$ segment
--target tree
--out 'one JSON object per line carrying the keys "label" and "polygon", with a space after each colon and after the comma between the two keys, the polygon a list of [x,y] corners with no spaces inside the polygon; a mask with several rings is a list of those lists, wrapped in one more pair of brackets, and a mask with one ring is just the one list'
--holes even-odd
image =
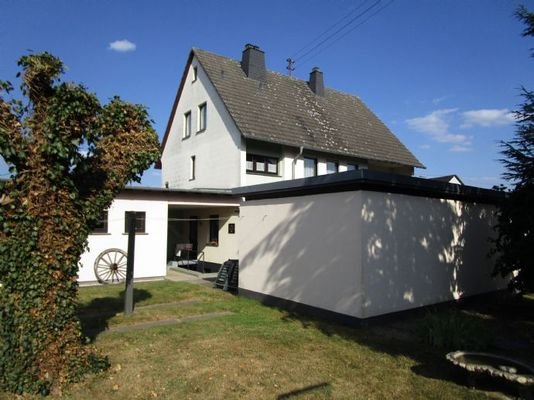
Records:
{"label": "tree", "polygon": [[143,171],[159,158],[158,140],[144,107],[127,103],[114,96],[107,105],[102,106],[95,95],[81,85],[61,82],[60,78],[64,70],[62,61],[47,52],[20,57],[18,64],[21,68],[21,92],[27,103],[11,98],[12,84],[0,81],[0,153],[11,167],[11,179],[0,182],[0,331],[0,389],[15,392],[46,393],[78,379],[86,372],[107,368],[107,359],[98,355],[92,347],[85,346],[76,312],[78,260],[86,247],[88,234],[118,192],[131,180],[139,180]]}
{"label": "tree", "polygon": [[[497,260],[495,273],[499,273],[503,276],[511,276],[510,287],[520,291],[534,291],[534,258],[532,254],[534,247],[534,214],[533,210],[534,198],[534,93],[522,87],[522,95],[524,102],[515,113],[516,119],[516,132],[513,139],[501,142],[503,158],[502,162],[507,170],[503,175],[513,186],[506,199],[499,207],[497,230],[498,235],[495,244],[495,252],[497,256]],[[523,36],[534,36],[534,13],[530,12],[525,7],[520,7],[515,14],[526,26],[523,32]]]}

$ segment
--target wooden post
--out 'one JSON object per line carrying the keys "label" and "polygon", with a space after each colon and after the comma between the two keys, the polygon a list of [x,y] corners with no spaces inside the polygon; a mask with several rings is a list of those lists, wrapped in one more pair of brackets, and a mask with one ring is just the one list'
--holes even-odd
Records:
{"label": "wooden post", "polygon": [[133,297],[133,281],[134,269],[135,247],[135,236],[136,216],[136,212],[127,212],[128,220],[127,222],[128,230],[127,269],[126,274],[125,301],[124,314],[132,314],[134,306]]}

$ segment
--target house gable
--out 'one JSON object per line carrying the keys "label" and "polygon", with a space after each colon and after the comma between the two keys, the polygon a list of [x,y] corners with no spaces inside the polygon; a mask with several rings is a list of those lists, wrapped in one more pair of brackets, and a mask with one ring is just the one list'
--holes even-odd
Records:
{"label": "house gable", "polygon": [[[162,161],[162,184],[171,188],[182,188],[186,189],[201,188],[224,188],[240,186],[240,175],[242,138],[240,133],[217,92],[197,58],[193,50],[189,55],[169,120],[163,141]],[[205,125],[203,130],[201,124]]]}

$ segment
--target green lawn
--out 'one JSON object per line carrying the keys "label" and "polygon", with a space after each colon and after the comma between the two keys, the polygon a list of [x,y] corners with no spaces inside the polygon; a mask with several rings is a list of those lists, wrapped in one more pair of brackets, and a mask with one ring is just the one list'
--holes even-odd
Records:
{"label": "green lawn", "polygon": [[[113,286],[80,289],[80,314],[84,327],[98,349],[109,356],[113,367],[106,373],[90,376],[84,381],[71,387],[66,392],[49,398],[90,399],[318,399],[470,399],[501,398],[499,394],[466,388],[462,376],[444,360],[443,352],[417,342],[407,327],[409,335],[395,335],[387,327],[347,328],[309,319],[280,310],[263,306],[257,302],[198,285],[165,281],[135,285],[136,310],[132,316],[122,315],[121,287]],[[138,323],[177,319],[178,323],[133,330]],[[215,316],[210,319],[187,319],[199,315]]]}

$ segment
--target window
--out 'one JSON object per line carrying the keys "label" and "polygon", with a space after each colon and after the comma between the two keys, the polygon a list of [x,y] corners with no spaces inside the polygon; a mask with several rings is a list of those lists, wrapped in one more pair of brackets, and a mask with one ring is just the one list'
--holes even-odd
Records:
{"label": "window", "polygon": [[278,158],[257,155],[251,154],[247,154],[246,163],[246,168],[247,172],[251,172],[264,174],[277,175],[278,173]]}
{"label": "window", "polygon": [[336,173],[339,171],[339,167],[338,162],[334,161],[327,161],[326,166],[327,174]]}
{"label": "window", "polygon": [[209,223],[209,237],[208,244],[214,246],[218,246],[219,240],[219,216],[217,215],[210,215],[209,218],[210,219]]}
{"label": "window", "polygon": [[104,211],[99,220],[94,227],[91,233],[95,234],[108,233],[108,211]]}
{"label": "window", "polygon": [[190,180],[194,180],[196,175],[196,156],[191,156],[190,161]]}
{"label": "window", "polygon": [[125,214],[125,232],[128,232],[128,226],[129,216],[133,213],[135,213],[135,232],[138,233],[145,233],[145,212],[140,212],[126,211]]}
{"label": "window", "polygon": [[193,68],[193,77],[192,82],[195,82],[197,80],[198,76],[198,70],[196,66],[194,67]]}
{"label": "window", "polygon": [[357,170],[358,169],[358,165],[356,164],[349,164],[351,163],[347,164],[347,171]]}
{"label": "window", "polygon": [[190,137],[191,133],[191,111],[189,111],[184,114],[184,126],[183,137],[186,138]]}
{"label": "window", "polygon": [[229,223],[228,226],[228,233],[231,234],[235,234],[235,223]]}
{"label": "window", "polygon": [[208,104],[204,103],[198,107],[198,128],[197,132],[201,132],[205,130],[206,129],[207,117],[207,105]]}
{"label": "window", "polygon": [[310,177],[317,176],[317,160],[312,158],[304,158],[304,176],[306,177]]}

